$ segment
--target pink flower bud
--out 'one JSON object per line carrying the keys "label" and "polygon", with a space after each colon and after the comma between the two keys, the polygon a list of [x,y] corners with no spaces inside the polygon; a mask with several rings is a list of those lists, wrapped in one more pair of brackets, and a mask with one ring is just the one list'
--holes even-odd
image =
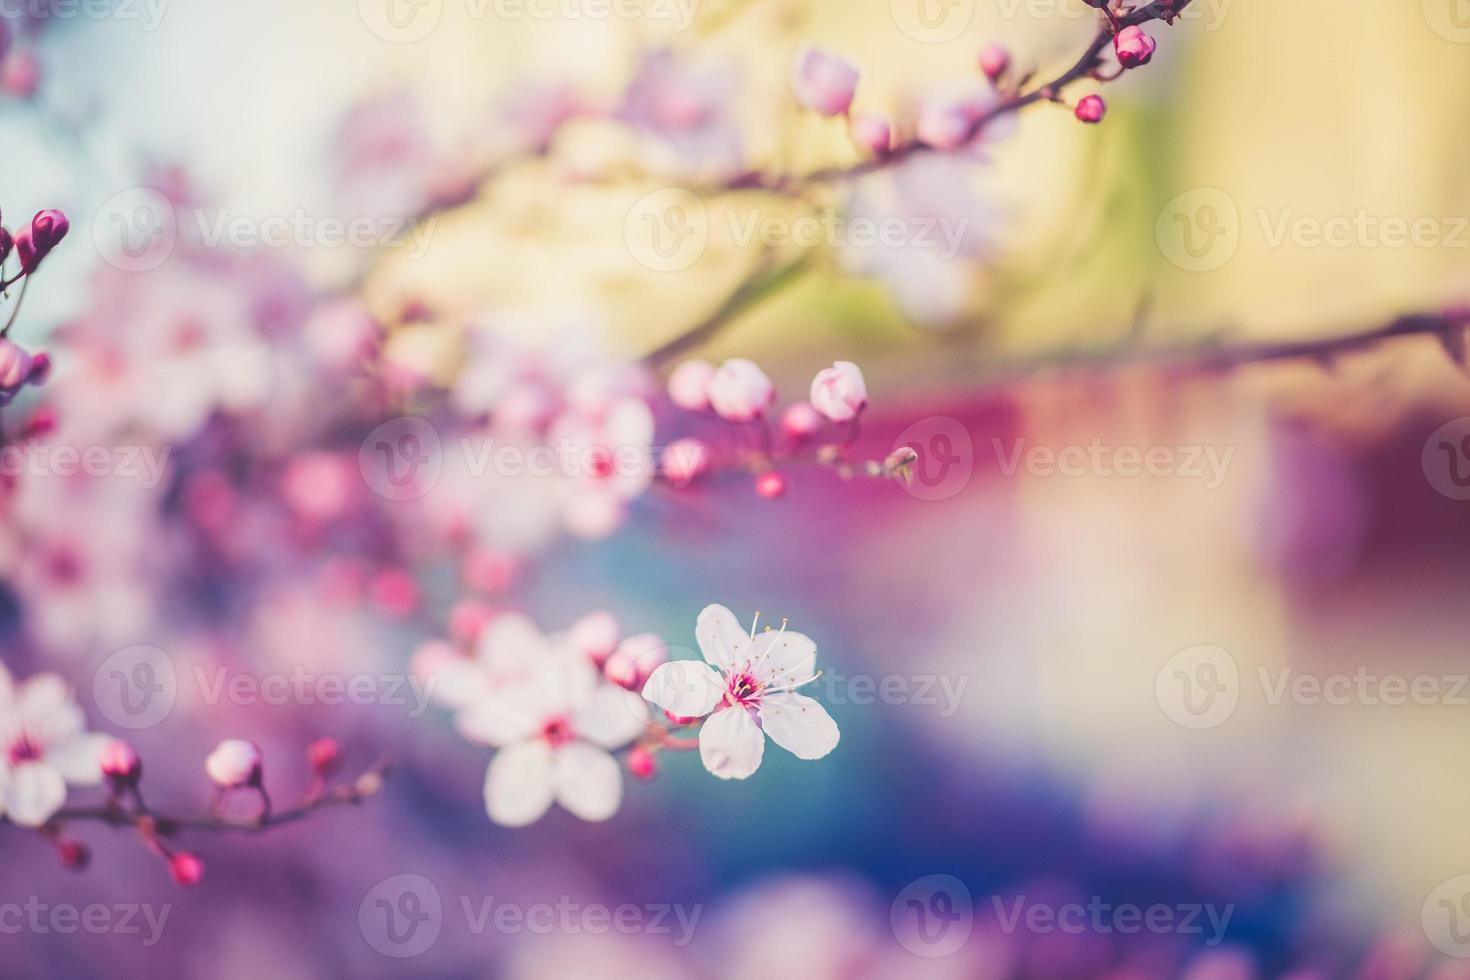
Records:
{"label": "pink flower bud", "polygon": [[1087,96],[1080,100],[1075,109],[1075,117],[1085,123],[1094,124],[1102,120],[1106,112],[1107,107],[1103,98],[1099,95],[1094,94]]}
{"label": "pink flower bud", "polygon": [[859,69],[843,59],[817,48],[809,48],[799,54],[794,68],[792,84],[796,99],[802,106],[828,116],[840,115],[847,112],[853,99],[859,76]]}
{"label": "pink flower bud", "polygon": [[40,78],[40,63],[31,51],[11,51],[0,62],[0,91],[18,98],[29,99],[34,95],[38,87]]}
{"label": "pink flower bud", "polygon": [[824,424],[824,417],[808,402],[797,402],[789,406],[782,416],[781,427],[786,436],[794,442],[800,443],[813,438],[821,432]]}
{"label": "pink flower bud", "polygon": [[748,422],[760,417],[774,400],[776,394],[774,385],[758,366],[749,360],[736,358],[725,361],[711,379],[708,390],[711,405],[721,417],[733,422]]}
{"label": "pink flower bud", "polygon": [[875,156],[881,156],[887,153],[891,146],[891,128],[889,122],[883,117],[872,115],[859,115],[852,118],[850,128],[850,135],[856,145]]}
{"label": "pink flower bud", "polygon": [[849,421],[857,416],[867,404],[867,394],[864,380],[860,370],[854,362],[838,361],[831,367],[823,370],[816,375],[811,385],[810,398],[813,407],[824,416],[835,422]]}
{"label": "pink flower bud", "polygon": [[205,869],[203,860],[191,852],[181,852],[174,853],[169,859],[169,869],[172,876],[177,883],[186,887],[192,887],[198,885],[203,880]]}
{"label": "pink flower bud", "polygon": [[17,389],[29,379],[33,364],[31,356],[18,345],[7,339],[0,338],[0,391],[11,392]]}
{"label": "pink flower bud", "polygon": [[474,643],[495,615],[495,610],[485,602],[470,597],[459,601],[451,608],[449,619],[449,629],[451,636],[461,643],[470,645]]}
{"label": "pink flower bud", "polygon": [[84,843],[67,839],[58,842],[58,852],[63,866],[71,870],[82,870],[89,864],[91,855],[90,850]]}
{"label": "pink flower bud", "polygon": [[14,245],[14,239],[10,232],[2,227],[0,227],[0,262],[3,262],[8,257],[12,250]]}
{"label": "pink flower bud", "polygon": [[341,751],[339,743],[331,737],[322,737],[312,742],[307,749],[307,757],[312,770],[319,775],[325,776],[336,770],[340,760]]}
{"label": "pink flower bud", "polygon": [[112,740],[104,746],[100,756],[101,773],[116,786],[127,786],[135,784],[141,775],[141,761],[135,750],[127,743],[121,740]]}
{"label": "pink flower bud", "polygon": [[653,634],[638,634],[623,641],[605,663],[604,672],[610,681],[630,690],[639,691],[653,671],[668,659],[667,648],[661,638]]}
{"label": "pink flower bud", "polygon": [[784,476],[776,471],[768,471],[759,475],[756,481],[756,491],[759,496],[766,499],[774,499],[783,495],[787,487],[787,482]]}
{"label": "pink flower bud", "polygon": [[936,149],[948,151],[958,149],[968,141],[973,117],[969,106],[951,102],[929,102],[920,106],[916,127],[916,134],[921,142]]}
{"label": "pink flower bud", "polygon": [[223,788],[231,788],[258,784],[261,778],[262,756],[259,748],[253,742],[237,739],[229,739],[221,742],[206,759],[205,766],[209,778],[217,785]]}
{"label": "pink flower bud", "polygon": [[709,408],[709,385],[715,374],[715,368],[706,361],[696,359],[682,362],[671,374],[668,383],[668,395],[675,405],[689,411],[703,411]]}
{"label": "pink flower bud", "polygon": [[1115,52],[1120,63],[1126,70],[1147,64],[1151,59],[1156,48],[1156,41],[1139,26],[1134,25],[1123,28],[1114,38]]}
{"label": "pink flower bud", "polygon": [[710,464],[710,448],[701,440],[694,438],[684,438],[675,441],[665,448],[660,459],[660,467],[666,479],[675,487],[683,488],[708,471]]}
{"label": "pink flower bud", "polygon": [[627,762],[630,772],[637,778],[645,781],[650,780],[655,776],[657,767],[654,754],[642,746],[635,746],[628,755]]}
{"label": "pink flower bud", "polygon": [[406,617],[418,608],[420,597],[418,586],[410,573],[403,569],[390,568],[379,571],[371,577],[368,588],[372,602],[384,614],[394,618]]}
{"label": "pink flower bud", "polygon": [[998,45],[991,45],[983,49],[980,54],[979,61],[982,72],[993,82],[998,81],[1009,69],[1011,62],[1011,58],[1007,49]]}
{"label": "pink flower bud", "polygon": [[35,270],[46,256],[65,236],[69,230],[69,221],[60,210],[49,209],[36,213],[30,226],[21,230],[15,237],[15,245],[23,273],[29,273]]}
{"label": "pink flower bud", "polygon": [[569,631],[569,639],[574,647],[582,651],[595,663],[600,666],[608,659],[617,647],[620,630],[616,619],[608,612],[600,611],[585,615],[572,624]]}
{"label": "pink flower bud", "polygon": [[32,359],[31,369],[27,379],[27,384],[38,385],[44,384],[49,377],[52,365],[49,355],[45,352],[37,352]]}
{"label": "pink flower bud", "polygon": [[483,548],[472,548],[465,556],[462,566],[462,577],[468,587],[485,593],[495,593],[503,591],[511,585],[516,575],[517,565],[514,558]]}

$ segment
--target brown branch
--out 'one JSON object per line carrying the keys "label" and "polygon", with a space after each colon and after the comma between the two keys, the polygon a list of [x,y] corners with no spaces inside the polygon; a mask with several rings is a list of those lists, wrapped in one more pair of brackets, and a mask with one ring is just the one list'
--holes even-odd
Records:
{"label": "brown branch", "polygon": [[58,827],[68,821],[96,821],[113,826],[133,826],[142,832],[168,836],[182,829],[218,832],[260,833],[303,819],[321,810],[338,805],[358,805],[378,792],[390,769],[386,762],[381,762],[368,770],[352,782],[309,797],[291,809],[263,813],[254,819],[233,819],[212,813],[197,815],[168,815],[145,804],[139,794],[132,794],[133,804],[130,808],[116,798],[100,806],[65,808],[53,816],[47,826]]}

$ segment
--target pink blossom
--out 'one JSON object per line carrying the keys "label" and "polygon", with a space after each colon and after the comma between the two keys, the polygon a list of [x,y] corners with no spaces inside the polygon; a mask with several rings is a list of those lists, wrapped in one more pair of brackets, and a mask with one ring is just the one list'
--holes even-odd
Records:
{"label": "pink blossom", "polygon": [[1095,93],[1084,97],[1078,103],[1075,110],[1075,117],[1084,123],[1095,124],[1102,120],[1106,112],[1107,107],[1103,98]]}
{"label": "pink blossom", "polygon": [[524,826],[538,820],[555,802],[583,820],[602,821],[610,818],[621,804],[622,786],[619,767],[609,751],[627,744],[645,730],[648,708],[635,693],[599,682],[595,667],[579,652],[561,646],[538,660],[526,682],[487,693],[461,714],[460,730],[469,738],[498,748],[487,770],[484,786],[485,809],[492,820],[506,826]]}
{"label": "pink blossom", "polygon": [[928,101],[921,105],[916,125],[916,133],[921,142],[936,149],[948,151],[959,149],[969,140],[974,116],[973,108],[966,103],[946,101]]}
{"label": "pink blossom", "polygon": [[689,411],[703,411],[709,409],[709,386],[715,374],[715,368],[707,362],[699,359],[693,359],[681,363],[670,375],[668,383],[668,393],[671,400],[675,405]]}
{"label": "pink blossom", "polygon": [[574,648],[584,653],[594,663],[601,666],[617,647],[620,630],[617,620],[610,612],[598,611],[583,616],[573,623],[568,632],[569,639]]}
{"label": "pink blossom", "polygon": [[13,391],[21,387],[28,379],[31,373],[32,365],[31,355],[18,345],[8,339],[0,338],[0,391]]}
{"label": "pink blossom", "polygon": [[1114,38],[1115,51],[1120,64],[1129,69],[1147,64],[1151,59],[1156,48],[1156,41],[1137,24],[1123,28]]}
{"label": "pink blossom", "polygon": [[665,448],[660,459],[660,468],[666,479],[675,487],[686,487],[710,468],[711,455],[708,445],[701,440],[694,438],[684,438],[675,441]]}
{"label": "pink blossom", "polygon": [[1001,45],[991,45],[983,48],[978,59],[982,71],[992,82],[996,81],[1006,73],[1011,63],[1011,57],[1009,51]]}
{"label": "pink blossom", "polygon": [[173,854],[169,859],[170,874],[178,884],[187,887],[192,887],[202,883],[205,871],[205,865],[202,859],[193,853],[184,851]]}
{"label": "pink blossom", "polygon": [[613,683],[630,690],[640,690],[651,673],[668,659],[667,645],[655,634],[644,633],[625,639],[604,665],[605,676]]}
{"label": "pink blossom", "polygon": [[50,251],[65,237],[69,230],[69,221],[61,210],[49,209],[37,213],[29,226],[15,233],[14,244],[23,272],[29,273],[35,270]]}
{"label": "pink blossom", "polygon": [[880,156],[888,152],[891,147],[891,126],[887,119],[875,115],[861,114],[853,117],[850,126],[850,134],[854,143],[872,155]]}
{"label": "pink blossom", "polygon": [[705,663],[690,660],[672,661],[655,670],[643,689],[643,696],[666,711],[685,716],[706,717],[699,736],[701,758],[708,771],[721,779],[743,779],[754,773],[761,763],[766,736],[801,759],[820,759],[832,751],[839,741],[838,728],[821,704],[794,691],[818,678],[814,670],[816,645],[808,636],[785,629],[746,633],[726,606],[710,605],[699,614],[695,632]]}
{"label": "pink blossom", "polygon": [[774,499],[784,495],[787,488],[787,482],[785,476],[778,471],[772,470],[760,474],[756,480],[755,487],[757,495],[765,499]]}
{"label": "pink blossom", "polygon": [[136,782],[141,772],[141,760],[131,745],[121,740],[114,739],[106,743],[100,754],[100,765],[103,776],[116,783],[126,785]]}
{"label": "pink blossom", "polygon": [[260,749],[252,742],[240,739],[228,739],[221,742],[205,760],[206,773],[215,784],[223,788],[232,788],[256,784],[261,779],[262,755]]}
{"label": "pink blossom", "polygon": [[781,428],[788,438],[795,442],[801,442],[811,439],[821,432],[824,425],[824,418],[811,403],[803,401],[791,404],[782,415]]}
{"label": "pink blossom", "polygon": [[810,396],[813,407],[827,418],[835,422],[849,421],[857,416],[867,404],[867,393],[864,379],[860,370],[854,362],[838,361],[833,366],[818,373],[812,382]]}
{"label": "pink blossom", "polygon": [[102,782],[101,754],[110,737],[86,732],[84,716],[62,679],[54,674],[39,674],[16,686],[8,672],[0,664],[0,814],[20,826],[41,827],[65,802],[68,785],[92,786]]}
{"label": "pink blossom", "polygon": [[34,53],[28,50],[13,50],[5,55],[0,62],[0,90],[17,98],[28,99],[34,95],[39,85],[41,72],[40,64]]}
{"label": "pink blossom", "polygon": [[709,385],[709,400],[716,413],[727,420],[737,422],[748,422],[760,417],[775,399],[776,391],[769,378],[750,360],[737,358],[725,361],[716,372]]}
{"label": "pink blossom", "polygon": [[847,112],[853,99],[860,72],[855,66],[843,59],[819,48],[811,47],[798,54],[794,69],[792,84],[797,101],[804,107],[828,116],[840,115]]}

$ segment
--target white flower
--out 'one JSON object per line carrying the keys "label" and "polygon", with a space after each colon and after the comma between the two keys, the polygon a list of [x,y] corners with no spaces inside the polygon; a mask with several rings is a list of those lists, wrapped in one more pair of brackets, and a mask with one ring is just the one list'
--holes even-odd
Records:
{"label": "white flower", "polygon": [[210,779],[217,785],[224,788],[238,787],[257,782],[260,777],[262,761],[261,751],[253,742],[239,739],[227,739],[219,743],[206,759],[205,768]]}
{"label": "white flower", "polygon": [[757,365],[748,359],[734,358],[725,361],[712,377],[708,385],[708,399],[715,412],[728,421],[749,422],[759,417],[774,400],[776,392],[773,384]]}
{"label": "white flower", "polygon": [[713,775],[727,779],[744,779],[756,771],[763,757],[765,735],[801,759],[815,760],[826,756],[839,743],[839,730],[827,711],[813,699],[794,692],[814,679],[815,643],[805,635],[785,630],[746,633],[726,606],[709,605],[698,616],[696,633],[700,649],[711,666],[688,660],[667,663],[655,670],[642,690],[644,697],[675,715],[687,717],[711,716],[702,725],[699,738],[702,762]]}
{"label": "white flower", "polygon": [[620,767],[608,750],[622,747],[642,733],[648,722],[648,708],[636,694],[608,684],[600,684],[598,670],[583,652],[562,646],[548,652],[529,679],[487,692],[459,716],[459,727],[464,736],[499,748],[487,771],[483,792],[489,818],[505,826],[525,826],[539,819],[554,801],[581,819],[602,822],[618,810],[623,795]]}
{"label": "white flower", "polygon": [[84,731],[84,716],[59,676],[52,674],[37,675],[16,688],[4,668],[0,665],[0,813],[19,825],[32,827],[44,824],[65,802],[67,785],[98,785],[102,780],[100,756],[110,737]]}
{"label": "white flower", "polygon": [[867,404],[867,391],[862,373],[855,363],[848,361],[836,361],[833,366],[818,373],[811,384],[810,399],[812,406],[825,417],[835,422],[849,421],[857,416]]}

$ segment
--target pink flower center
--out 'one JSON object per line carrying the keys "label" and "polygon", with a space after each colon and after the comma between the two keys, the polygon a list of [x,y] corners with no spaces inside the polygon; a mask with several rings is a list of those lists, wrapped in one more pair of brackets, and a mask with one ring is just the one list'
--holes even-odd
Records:
{"label": "pink flower center", "polygon": [[764,688],[748,671],[731,675],[728,684],[728,698],[732,699],[733,703],[749,706],[753,706],[759,703]]}
{"label": "pink flower center", "polygon": [[574,733],[568,720],[564,718],[557,718],[549,721],[544,725],[541,735],[553,748],[563,746],[574,739]]}
{"label": "pink flower center", "polygon": [[592,475],[597,478],[604,479],[612,475],[614,470],[612,454],[604,448],[598,448],[591,451],[589,455],[589,464]]}
{"label": "pink flower center", "polygon": [[82,578],[82,564],[78,555],[71,547],[64,545],[56,545],[49,553],[45,566],[50,578],[55,584],[65,586],[74,585]]}
{"label": "pink flower center", "polygon": [[41,748],[26,733],[21,733],[8,747],[7,757],[11,765],[40,760],[43,754]]}

